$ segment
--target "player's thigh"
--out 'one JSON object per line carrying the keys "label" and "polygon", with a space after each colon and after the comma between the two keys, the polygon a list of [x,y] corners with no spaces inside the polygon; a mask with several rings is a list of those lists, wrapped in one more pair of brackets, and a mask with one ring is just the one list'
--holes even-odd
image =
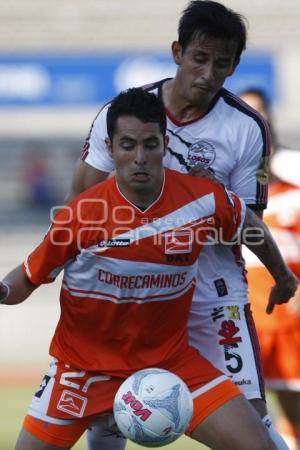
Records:
{"label": "player's thigh", "polygon": [[[50,447],[67,449],[72,448],[89,426],[93,419],[93,417],[85,417],[72,420],[56,419],[49,416],[45,419],[38,419],[28,414],[23,423],[23,430],[27,433],[26,436],[31,436],[35,438],[37,442],[42,442],[46,449]],[[24,433],[22,431],[21,435],[22,441],[23,439]],[[22,444],[19,449],[23,449]]]}
{"label": "player's thigh", "polygon": [[116,392],[123,380],[118,378],[113,378],[99,374],[84,372],[58,361],[54,360],[51,364],[48,372],[43,379],[29,406],[27,415],[23,425],[27,432],[44,442],[58,447],[71,448],[96,418],[100,417],[106,434],[119,434],[112,413],[114,397]]}
{"label": "player's thigh", "polygon": [[197,348],[212,364],[231,378],[234,383],[238,386],[247,399],[265,399],[264,385],[261,366],[259,346],[256,331],[249,304],[229,303],[224,305],[220,302],[212,304],[194,304],[190,315],[189,328],[190,344]]}
{"label": "player's thigh", "polygon": [[221,406],[210,415],[202,422],[198,425],[192,433],[192,438],[200,442],[215,450],[222,450],[226,449],[235,450],[276,450],[270,439],[266,429],[263,425],[259,417],[253,408],[244,397],[241,395],[234,398]]}
{"label": "player's thigh", "polygon": [[41,440],[27,431],[23,428],[22,428],[17,441],[15,448],[15,450],[60,450],[63,448],[50,444],[49,444]]}
{"label": "player's thigh", "polygon": [[193,347],[188,347],[183,354],[179,355],[174,360],[165,361],[164,368],[178,375],[187,385],[190,391],[194,407],[192,420],[185,434],[190,435],[198,425],[208,417],[211,413],[236,396],[240,396],[241,392],[230,379],[216,368]]}

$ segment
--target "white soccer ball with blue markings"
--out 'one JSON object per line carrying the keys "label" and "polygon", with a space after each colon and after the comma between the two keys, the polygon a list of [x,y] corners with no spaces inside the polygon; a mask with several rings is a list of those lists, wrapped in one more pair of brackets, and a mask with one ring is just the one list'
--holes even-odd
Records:
{"label": "white soccer ball with blue markings", "polygon": [[142,370],[137,372],[125,380],[116,393],[114,404],[114,416],[118,427],[124,436],[141,445],[148,447],[158,447],[166,445],[172,442],[181,436],[186,430],[192,418],[193,412],[193,401],[189,390],[186,384],[176,375],[166,370],[155,368]]}

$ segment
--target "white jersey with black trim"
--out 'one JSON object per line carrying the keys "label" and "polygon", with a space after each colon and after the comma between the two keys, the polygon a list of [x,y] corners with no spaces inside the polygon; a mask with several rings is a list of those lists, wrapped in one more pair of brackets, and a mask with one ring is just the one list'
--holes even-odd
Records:
{"label": "white jersey with black trim", "polygon": [[[218,180],[235,193],[254,209],[265,209],[267,204],[267,175],[268,159],[270,151],[270,135],[268,126],[262,116],[233,94],[222,88],[210,109],[203,117],[184,123],[178,122],[167,110],[167,133],[170,139],[164,165],[180,172],[188,172],[194,165],[200,165],[212,171]],[[233,247],[222,243],[208,247],[203,251],[199,260],[198,281],[193,301],[210,302],[221,297],[231,300],[247,302],[247,284],[245,275],[244,264],[239,245]],[[105,140],[107,136],[106,114],[109,106],[109,102],[98,114],[94,121],[82,152],[82,160],[99,170],[110,173],[114,168],[114,164],[107,150]],[[167,80],[162,80],[156,83],[143,87],[148,91],[161,96],[162,84]]]}

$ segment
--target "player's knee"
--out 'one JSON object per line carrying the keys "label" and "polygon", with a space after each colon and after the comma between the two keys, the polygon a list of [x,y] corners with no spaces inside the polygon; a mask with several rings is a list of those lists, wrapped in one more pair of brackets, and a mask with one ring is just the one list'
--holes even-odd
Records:
{"label": "player's knee", "polygon": [[254,434],[248,438],[247,446],[243,443],[241,448],[244,450],[265,450],[263,449],[270,450],[277,450],[277,448],[273,441],[271,439],[267,431],[268,430],[261,430],[261,431],[260,435],[256,435],[254,430],[253,429]]}
{"label": "player's knee", "polygon": [[56,450],[60,449],[56,446],[48,444],[35,436],[34,435],[23,428],[22,428],[15,446],[15,450]]}
{"label": "player's knee", "polygon": [[221,406],[200,423],[192,433],[193,439],[203,443],[209,447],[220,450],[225,448],[239,450],[276,450],[266,428],[253,408],[244,397],[240,395],[227,402]]}
{"label": "player's knee", "polygon": [[214,428],[211,433],[203,432],[197,428],[192,434],[192,438],[216,450],[232,449],[239,450],[276,450],[276,447],[265,430],[261,426],[261,430],[258,426],[258,428],[253,428],[247,433],[240,433],[237,429],[234,435],[228,432],[216,432],[217,428]]}

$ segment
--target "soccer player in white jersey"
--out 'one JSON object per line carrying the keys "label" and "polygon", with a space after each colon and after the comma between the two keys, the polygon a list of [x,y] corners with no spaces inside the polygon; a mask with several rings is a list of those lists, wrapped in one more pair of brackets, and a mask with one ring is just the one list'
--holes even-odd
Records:
{"label": "soccer player in white jersey", "polygon": [[[163,100],[167,117],[167,131],[169,138],[168,152],[165,158],[165,166],[184,172],[215,178],[243,198],[247,206],[261,216],[267,202],[267,161],[269,153],[270,139],[268,127],[263,118],[238,98],[222,87],[226,78],[232,75],[240,60],[240,56],[246,45],[246,28],[242,17],[218,2],[197,0],[191,2],[184,11],[179,23],[178,40],[172,43],[172,52],[177,71],[174,79],[165,79],[144,88],[155,93]],[[279,449],[287,448],[273,426],[267,414],[256,333],[247,299],[247,286],[243,259],[238,249],[219,245],[205,249],[199,260],[198,282],[190,318],[190,333],[191,343],[198,348],[219,368],[227,373],[232,378],[259,413]],[[107,105],[98,114],[92,126],[74,175],[72,189],[75,194],[106,178],[115,167],[107,150],[106,142],[107,136],[106,117]]]}

